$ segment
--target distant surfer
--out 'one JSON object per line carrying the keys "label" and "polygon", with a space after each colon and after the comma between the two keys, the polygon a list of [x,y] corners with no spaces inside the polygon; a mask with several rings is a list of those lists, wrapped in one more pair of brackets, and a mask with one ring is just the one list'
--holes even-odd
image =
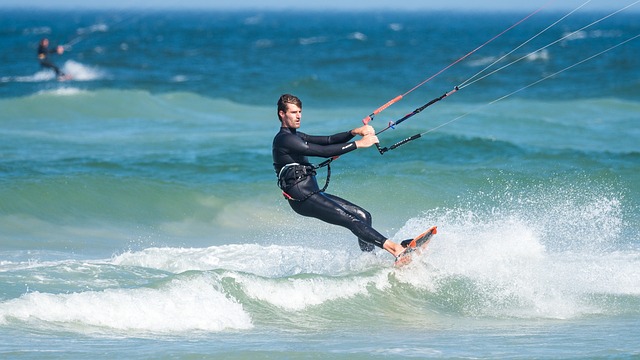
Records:
{"label": "distant surfer", "polygon": [[[371,214],[361,207],[339,197],[324,192],[317,184],[315,168],[309,161],[307,156],[312,156],[328,158],[341,155],[360,148],[367,148],[379,142],[373,127],[367,125],[344,132],[328,136],[313,136],[297,131],[301,124],[302,110],[302,102],[298,97],[284,93],[277,102],[278,117],[281,123],[281,128],[274,138],[272,151],[275,171],[278,177],[278,183],[293,210],[300,215],[317,218],[328,223],[345,227],[358,237],[361,251],[373,251],[375,246],[384,249],[397,258],[405,249],[404,245],[393,242],[373,228]],[[362,136],[357,141],[350,141],[356,136]]]}
{"label": "distant surfer", "polygon": [[46,38],[42,38],[40,42],[38,48],[38,57],[41,67],[51,69],[55,72],[57,79],[64,79],[68,77],[50,60],[49,54],[55,54],[59,55],[63,54],[64,50],[64,46],[57,46],[53,49],[49,49],[49,40]]}

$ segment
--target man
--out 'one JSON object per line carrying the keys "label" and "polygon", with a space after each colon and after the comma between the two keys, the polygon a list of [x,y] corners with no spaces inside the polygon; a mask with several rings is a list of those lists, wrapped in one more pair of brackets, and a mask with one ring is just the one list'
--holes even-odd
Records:
{"label": "man", "polygon": [[43,68],[49,68],[53,70],[58,78],[63,78],[65,75],[56,65],[51,62],[49,58],[49,54],[61,54],[64,52],[64,48],[62,46],[58,46],[54,49],[49,49],[49,40],[46,38],[42,38],[40,42],[38,48],[38,57],[40,64]]}
{"label": "man", "polygon": [[[281,123],[280,131],[274,138],[272,151],[275,171],[278,176],[278,183],[293,210],[300,215],[314,217],[328,223],[345,227],[358,237],[360,248],[364,251],[373,251],[375,246],[385,249],[396,258],[402,254],[406,247],[392,241],[371,227],[372,221],[370,213],[360,207],[337,196],[325,193],[318,185],[314,166],[309,162],[307,155],[327,158],[341,155],[360,148],[367,148],[379,142],[373,128],[367,125],[345,132],[327,136],[313,136],[297,131],[301,126],[302,108],[301,100],[294,95],[284,94],[279,99],[277,105],[278,116]],[[356,135],[362,137],[355,141],[351,141]]]}

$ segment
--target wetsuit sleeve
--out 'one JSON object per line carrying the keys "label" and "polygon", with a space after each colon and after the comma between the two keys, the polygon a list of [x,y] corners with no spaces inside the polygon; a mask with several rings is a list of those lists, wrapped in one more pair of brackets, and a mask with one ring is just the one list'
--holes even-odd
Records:
{"label": "wetsuit sleeve", "polygon": [[304,133],[299,132],[300,137],[303,138],[306,142],[321,145],[340,144],[348,142],[355,137],[351,133],[351,131],[347,131],[328,136],[318,136],[308,135]]}
{"label": "wetsuit sleeve", "polygon": [[[349,132],[336,134],[329,136],[310,136],[299,132],[297,136],[293,136],[287,137],[287,142],[286,146],[294,152],[306,156],[327,157],[338,156],[354,150],[357,148],[355,142],[349,142],[349,140],[354,137]],[[342,139],[344,141],[337,142]]]}

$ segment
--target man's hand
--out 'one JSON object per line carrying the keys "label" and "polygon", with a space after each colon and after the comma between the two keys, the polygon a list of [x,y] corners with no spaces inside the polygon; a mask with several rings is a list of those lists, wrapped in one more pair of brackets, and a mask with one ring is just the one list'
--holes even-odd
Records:
{"label": "man's hand", "polygon": [[364,136],[371,135],[375,135],[375,130],[372,126],[368,125],[364,125],[360,127],[352,130],[351,129],[351,134],[355,136],[356,135]]}
{"label": "man's hand", "polygon": [[364,136],[360,139],[356,141],[355,142],[357,148],[366,148],[371,146],[377,143],[379,143],[379,141],[376,135],[374,134],[369,134],[371,135],[366,135]]}

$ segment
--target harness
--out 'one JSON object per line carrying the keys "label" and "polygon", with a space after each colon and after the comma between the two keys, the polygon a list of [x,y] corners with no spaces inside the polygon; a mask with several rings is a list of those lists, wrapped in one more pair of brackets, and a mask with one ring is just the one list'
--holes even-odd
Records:
{"label": "harness", "polygon": [[[283,166],[278,174],[278,185],[282,191],[283,196],[290,201],[304,201],[313,195],[320,192],[324,192],[329,185],[331,172],[330,163],[334,158],[331,158],[316,166],[310,165],[305,165],[297,163],[290,163]],[[311,192],[301,199],[297,199],[288,194],[287,191],[310,176],[314,176],[317,174],[316,170],[325,166],[327,167],[327,174],[324,186],[321,189]]]}

